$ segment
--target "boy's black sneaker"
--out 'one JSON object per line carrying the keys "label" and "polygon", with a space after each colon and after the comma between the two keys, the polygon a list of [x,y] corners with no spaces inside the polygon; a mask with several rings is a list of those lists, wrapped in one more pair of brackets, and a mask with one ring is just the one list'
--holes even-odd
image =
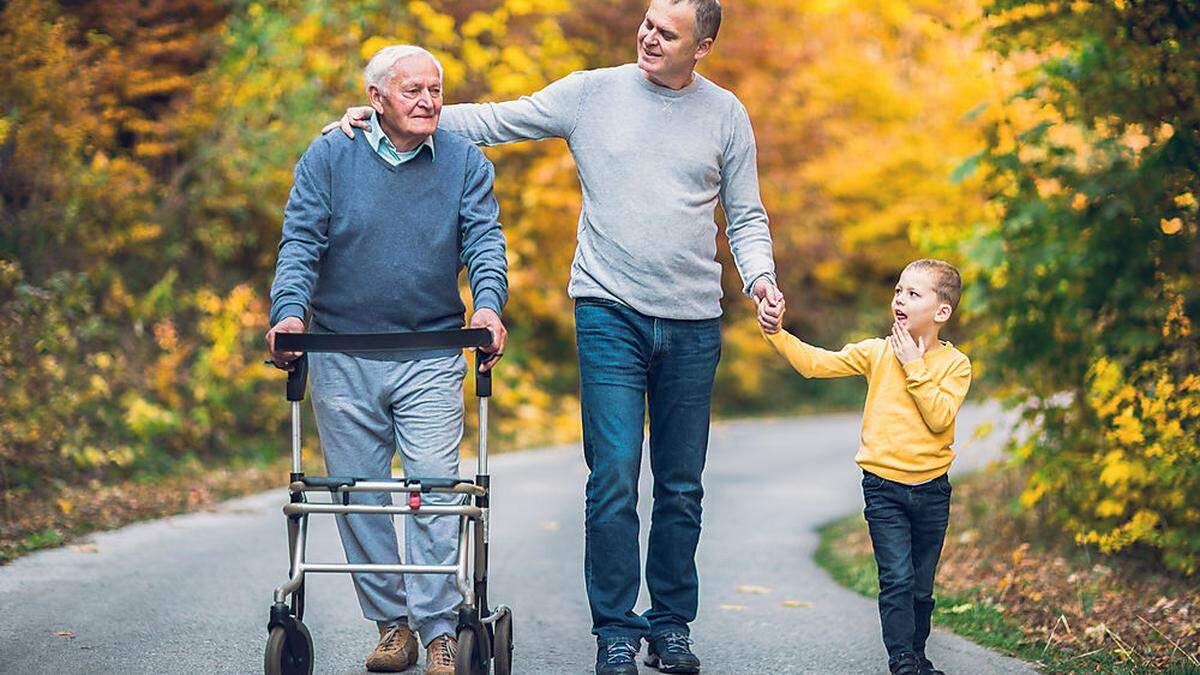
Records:
{"label": "boy's black sneaker", "polygon": [[917,657],[919,665],[919,675],[947,675],[944,672],[936,668],[929,659],[922,654],[918,654]]}
{"label": "boy's black sneaker", "polygon": [[604,640],[598,641],[595,675],[638,675],[638,669],[635,658],[640,650],[639,644],[631,640],[620,638]]}
{"label": "boy's black sneaker", "polygon": [[900,655],[896,660],[889,663],[889,670],[892,675],[921,675],[920,661],[914,653],[905,653]]}
{"label": "boy's black sneaker", "polygon": [[687,634],[682,632],[669,632],[649,639],[647,655],[644,661],[646,665],[655,668],[664,673],[698,673],[700,669],[700,660],[690,649],[691,640]]}

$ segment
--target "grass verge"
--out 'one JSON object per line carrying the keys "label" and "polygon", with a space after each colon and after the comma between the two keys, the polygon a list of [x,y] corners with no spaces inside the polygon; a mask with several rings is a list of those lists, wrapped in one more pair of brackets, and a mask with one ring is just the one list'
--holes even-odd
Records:
{"label": "grass verge", "polygon": [[[1200,674],[1200,592],[1195,579],[1181,579],[1148,568],[1145,560],[1098,555],[1022,521],[1032,516],[1013,514],[1014,485],[1020,482],[1013,469],[995,468],[956,481],[951,525],[938,574],[934,625],[1006,654],[1029,661],[1046,674],[1141,673]],[[877,597],[877,571],[865,522],[860,512],[822,526],[816,560],[837,582],[867,597]]]}

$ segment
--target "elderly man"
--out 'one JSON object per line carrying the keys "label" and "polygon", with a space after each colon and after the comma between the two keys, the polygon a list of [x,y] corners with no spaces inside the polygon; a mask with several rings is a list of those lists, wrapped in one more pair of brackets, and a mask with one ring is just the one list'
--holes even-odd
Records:
{"label": "elderly man", "polygon": [[[713,379],[720,353],[721,269],[716,260],[715,205],[721,201],[734,258],[748,294],[774,304],[783,298],[776,287],[768,220],[759,195],[754,138],[747,112],[734,95],[694,72],[696,64],[710,52],[722,18],[718,0],[652,0],[639,27],[637,63],[571,74],[531,96],[504,103],[447,106],[440,125],[483,145],[556,137],[566,140],[576,162],[584,196],[568,292],[574,299],[580,371],[584,453],[590,472],[586,496],[585,581],[597,640],[597,675],[637,674],[635,658],[643,638],[648,638],[647,663],[665,672],[697,673],[700,663],[690,649],[689,626],[696,616],[698,587],[695,553],[701,529],[702,472],[706,458]],[[654,501],[645,573],[651,603],[645,614],[634,613],[640,585],[637,497],[645,412],[648,406]],[[343,131],[353,136],[350,125],[374,129],[362,120],[370,110],[353,108],[342,121]]]}
{"label": "elderly man", "polygon": [[[372,107],[372,131],[355,140],[337,134],[316,138],[296,166],[294,186],[287,204],[274,284],[268,341],[274,361],[283,367],[298,354],[276,352],[273,338],[279,332],[304,332],[306,313],[312,330],[333,333],[412,331],[462,328],[465,309],[457,289],[457,275],[465,264],[475,308],[469,325],[492,330],[494,359],[500,356],[507,334],[499,316],[507,297],[505,246],[493,190],[493,167],[477,148],[459,136],[437,129],[442,105],[442,67],[429,52],[414,46],[391,46],[377,52],[365,69],[365,84]],[[468,366],[460,350],[385,355],[310,354],[312,401],[329,475],[388,476],[397,446],[408,475],[457,477],[463,420],[462,382]],[[365,665],[371,671],[401,671],[417,661],[416,631],[427,649],[426,674],[450,675],[454,672],[456,608],[461,599],[448,575],[355,574],[354,583],[365,618],[376,621],[381,638]],[[400,563],[392,516],[354,514],[336,520],[349,562]],[[405,555],[412,564],[454,564],[458,521],[453,517],[416,516],[405,526]],[[354,493],[352,500],[361,503],[391,504],[390,494]]]}

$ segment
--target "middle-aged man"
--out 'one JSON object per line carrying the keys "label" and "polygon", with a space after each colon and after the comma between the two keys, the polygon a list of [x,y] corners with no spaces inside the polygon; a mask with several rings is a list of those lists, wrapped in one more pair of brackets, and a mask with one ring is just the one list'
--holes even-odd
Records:
{"label": "middle-aged man", "polygon": [[[462,328],[465,309],[457,287],[458,272],[466,266],[475,308],[469,325],[489,328],[494,337],[488,369],[502,351],[507,334],[499,316],[507,297],[505,246],[493,190],[493,166],[474,145],[437,127],[442,105],[442,67],[428,51],[414,46],[391,46],[378,51],[365,68],[365,83],[372,106],[372,131],[356,140],[333,134],[315,139],[296,166],[294,186],[287,204],[274,284],[268,341],[274,361],[283,367],[299,354],[278,352],[273,345],[277,332],[304,332],[306,313],[313,331],[341,333],[418,331]],[[459,349],[385,355],[311,354],[312,401],[329,475],[388,477],[397,446],[408,475],[457,477],[463,424],[463,381],[468,365]],[[371,671],[401,671],[417,661],[416,632],[427,649],[426,674],[454,674],[456,610],[461,598],[448,575],[354,574],[354,584],[364,616],[379,626],[379,643],[365,663]],[[400,563],[392,516],[358,514],[336,517],[348,562]],[[414,516],[405,523],[405,555],[412,564],[449,565],[456,559],[457,517]],[[355,503],[391,504],[389,493],[351,493]],[[453,495],[429,495],[430,503],[446,503]]]}
{"label": "middle-aged man", "polygon": [[[574,299],[580,371],[584,453],[590,472],[586,494],[585,581],[597,640],[597,675],[634,674],[641,640],[648,637],[647,663],[669,673],[697,673],[701,664],[690,648],[689,626],[697,614],[698,586],[695,553],[701,529],[702,472],[707,450],[713,380],[720,353],[721,268],[716,259],[715,205],[722,202],[731,248],[747,293],[773,304],[783,298],[776,287],[768,220],[759,195],[754,138],[747,112],[734,95],[694,72],[696,64],[709,53],[718,31],[722,12],[718,0],[652,0],[637,33],[637,64],[574,73],[532,95],[510,102],[446,106],[440,125],[483,145],[556,137],[565,139],[575,159],[584,196],[568,292]],[[648,405],[654,500],[645,573],[652,606],[642,615],[634,612],[640,584],[637,500],[645,414]],[[374,129],[361,121],[369,109],[353,108],[342,121],[343,130],[353,137],[350,125]]]}

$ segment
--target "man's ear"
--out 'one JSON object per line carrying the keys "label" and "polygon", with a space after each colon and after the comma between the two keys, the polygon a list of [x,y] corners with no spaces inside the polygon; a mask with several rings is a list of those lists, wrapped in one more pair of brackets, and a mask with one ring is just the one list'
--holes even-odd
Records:
{"label": "man's ear", "polygon": [[694,56],[694,60],[698,62],[710,53],[714,40],[710,36],[709,38],[705,38],[698,43]]}
{"label": "man's ear", "polygon": [[933,317],[935,322],[943,324],[949,321],[953,313],[953,310],[949,304],[945,303],[941,303],[935,311]]}
{"label": "man's ear", "polygon": [[369,104],[373,107],[377,114],[383,114],[383,104],[382,95],[379,89],[375,85],[371,85],[368,89]]}

